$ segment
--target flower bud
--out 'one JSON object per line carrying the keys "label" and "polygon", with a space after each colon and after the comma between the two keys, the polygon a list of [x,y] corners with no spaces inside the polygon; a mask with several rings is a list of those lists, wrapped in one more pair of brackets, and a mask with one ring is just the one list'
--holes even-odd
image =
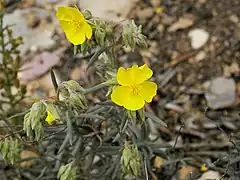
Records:
{"label": "flower bud", "polygon": [[57,174],[58,179],[63,180],[75,180],[76,178],[76,167],[73,167],[73,163],[70,163],[64,166],[61,166],[58,172],[58,176]]}
{"label": "flower bud", "polygon": [[65,87],[70,91],[83,92],[84,90],[77,82],[73,80],[68,80],[70,81],[63,82],[64,86]]}
{"label": "flower bud", "polygon": [[127,115],[130,120],[131,120],[132,124],[136,124],[137,116],[137,115],[136,111],[133,111],[127,110]]}
{"label": "flower bud", "polygon": [[127,24],[123,27],[123,31],[122,35],[123,41],[125,45],[128,49],[129,46],[133,51],[135,49],[137,45],[140,47],[146,47],[147,45],[146,41],[146,37],[142,34],[142,27],[140,26],[138,27],[132,19],[132,23],[131,24]]}
{"label": "flower bud", "polygon": [[75,109],[82,109],[86,107],[87,101],[84,94],[85,92],[85,91],[76,81],[72,80],[64,82],[63,82],[60,86],[59,92],[60,90],[60,95],[64,101],[74,108]]}
{"label": "flower bud", "polygon": [[122,169],[123,173],[128,175],[135,176],[140,176],[141,164],[140,154],[136,146],[128,146],[126,145],[123,150],[121,159]]}
{"label": "flower bud", "polygon": [[86,20],[87,18],[87,20],[93,17],[92,16],[92,15],[90,11],[89,10],[85,10],[85,12],[83,14]]}
{"label": "flower bud", "polygon": [[11,29],[8,27],[6,28],[8,36],[11,38],[12,37],[12,33],[13,33],[12,29]]}
{"label": "flower bud", "polygon": [[20,36],[21,37],[17,37],[16,40],[15,38],[13,42],[15,46],[18,46],[24,43],[23,40],[24,39]]}
{"label": "flower bud", "polygon": [[139,118],[141,121],[142,122],[146,121],[145,120],[145,113],[144,108],[140,108],[142,109],[137,110],[137,114]]}
{"label": "flower bud", "polygon": [[3,159],[8,163],[14,164],[16,161],[20,159],[20,153],[22,146],[21,148],[21,143],[16,138],[15,140],[10,137],[11,138],[4,139],[6,140],[1,140],[0,143],[0,151]]}
{"label": "flower bud", "polygon": [[29,138],[30,136],[30,139],[40,140],[43,134],[43,126],[41,121],[46,115],[46,108],[42,102],[40,101],[35,103],[34,103],[31,108],[29,113],[27,113],[24,117],[24,122],[23,129],[26,133]]}
{"label": "flower bud", "polygon": [[70,105],[74,108],[80,110],[80,109],[84,109],[86,106],[86,100],[84,95],[80,93],[71,93],[69,100]]}
{"label": "flower bud", "polygon": [[96,40],[99,45],[103,46],[105,42],[105,38],[106,34],[102,28],[101,27],[97,27],[95,31],[95,36]]}
{"label": "flower bud", "polygon": [[47,124],[52,124],[53,121],[61,119],[60,118],[60,116],[58,111],[54,104],[53,104],[50,102],[43,102],[46,108],[47,113],[47,117],[46,117],[45,121],[49,123]]}

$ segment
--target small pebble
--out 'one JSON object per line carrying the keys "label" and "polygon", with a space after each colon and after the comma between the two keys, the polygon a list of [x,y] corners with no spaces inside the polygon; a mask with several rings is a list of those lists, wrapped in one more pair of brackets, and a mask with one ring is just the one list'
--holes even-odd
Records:
{"label": "small pebble", "polygon": [[153,16],[153,12],[154,13],[152,8],[146,8],[142,10],[139,10],[137,13],[137,17],[138,15],[139,19],[144,19],[149,18]]}
{"label": "small pebble", "polygon": [[211,81],[209,88],[205,94],[206,99],[209,107],[213,109],[217,109],[229,107],[233,105],[234,105],[236,97],[236,85],[233,79],[231,79],[223,77],[218,77]]}
{"label": "small pebble", "polygon": [[161,3],[161,0],[151,0],[151,5],[154,7],[159,7]]}
{"label": "small pebble", "polygon": [[191,45],[193,49],[199,49],[204,46],[207,42],[209,38],[209,33],[206,31],[202,29],[193,29],[195,30],[191,30],[188,35],[190,37],[191,41]]}
{"label": "small pebble", "polygon": [[206,56],[206,53],[203,51],[201,51],[196,55],[195,60],[198,62],[204,60]]}

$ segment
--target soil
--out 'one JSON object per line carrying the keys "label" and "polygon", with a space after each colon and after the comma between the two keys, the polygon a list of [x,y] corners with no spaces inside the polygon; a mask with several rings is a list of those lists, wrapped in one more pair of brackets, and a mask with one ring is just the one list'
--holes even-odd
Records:
{"label": "soil", "polygon": [[[238,68],[240,67],[240,0],[161,0],[161,4],[155,7],[153,1],[145,0],[141,0],[128,17],[135,19],[138,24],[143,26],[143,32],[147,36],[149,48],[145,49],[139,49],[134,52],[120,51],[119,65],[130,65],[134,63],[142,64],[147,63],[154,72],[153,80],[157,81],[159,86],[158,93],[153,102],[146,107],[148,111],[152,112],[159,116],[168,126],[168,128],[160,128],[159,132],[163,141],[174,146],[173,151],[169,153],[169,157],[162,158],[170,165],[158,166],[152,170],[156,179],[170,179],[177,174],[179,179],[196,179],[202,175],[201,166],[205,164],[209,170],[217,171],[221,174],[223,178],[237,177],[239,161],[232,162],[232,160],[239,156],[237,151],[240,146],[237,142],[240,136],[239,93],[240,95],[240,72]],[[204,95],[206,84],[210,81],[219,76],[223,76],[234,79],[237,86],[237,90],[236,103],[229,107],[216,110],[209,109]],[[205,45],[199,49],[195,50],[191,47],[191,43],[188,34],[190,31],[197,28],[202,29],[209,33],[209,39]],[[182,17],[189,17],[193,20],[193,24],[189,27],[180,29],[173,32],[169,32],[168,28]],[[63,72],[68,73],[70,78],[71,69],[78,65],[82,65],[77,57],[76,59],[64,65]],[[87,80],[79,80],[82,85],[88,86],[95,83],[95,79],[89,73]],[[187,164],[178,166],[176,159]],[[199,53],[204,54],[203,58],[197,59]],[[161,8],[163,12],[158,14],[156,8]],[[102,97],[92,97],[92,101]],[[183,167],[188,170],[182,171]],[[153,164],[156,156],[153,159]]]}
{"label": "soil", "polygon": [[[143,31],[149,40],[149,53],[139,51],[139,54],[146,55],[141,59],[150,65],[154,72],[155,79],[160,85],[158,93],[159,97],[150,105],[149,110],[153,111],[168,124],[168,129],[160,129],[160,133],[163,139],[168,142],[177,141],[176,149],[184,151],[176,156],[179,158],[192,157],[201,164],[205,162],[211,169],[216,170],[223,174],[227,168],[230,171],[226,165],[229,159],[225,157],[221,160],[220,156],[225,154],[229,155],[229,151],[235,150],[239,145],[234,143],[239,136],[240,121],[239,110],[239,103],[230,107],[217,110],[212,110],[208,108],[206,100],[204,96],[204,85],[209,81],[219,76],[225,76],[234,79],[238,87],[240,82],[240,70],[228,72],[226,68],[234,64],[239,67],[240,63],[240,43],[239,38],[240,30],[239,26],[240,10],[240,1],[236,0],[178,0],[174,1],[168,0],[162,0],[160,6],[163,10],[162,15],[154,12],[152,16],[147,18],[140,17],[133,13],[130,15],[136,19],[138,23],[143,25]],[[191,47],[190,39],[188,36],[189,31],[196,28],[203,29],[209,33],[210,37],[208,41],[202,48],[195,50]],[[168,28],[181,17],[191,16],[194,20],[193,26],[173,32],[169,32]],[[135,11],[142,11],[146,8],[154,8],[152,1],[141,1]],[[162,169],[156,169],[157,178],[162,179],[169,177]],[[205,55],[203,59],[199,60],[196,57],[199,52]],[[177,105],[169,108],[169,104]],[[212,162],[219,161],[217,165]],[[236,101],[239,101],[239,97],[236,97]],[[167,79],[167,82],[161,83]]]}

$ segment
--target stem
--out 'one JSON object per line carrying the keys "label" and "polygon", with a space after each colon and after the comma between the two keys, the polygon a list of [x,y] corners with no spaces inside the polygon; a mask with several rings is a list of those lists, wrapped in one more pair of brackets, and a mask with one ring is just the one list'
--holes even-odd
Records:
{"label": "stem", "polygon": [[103,82],[103,83],[97,85],[93,87],[86,89],[85,90],[84,94],[92,93],[101,89],[108,86],[109,84],[107,82]]}
{"label": "stem", "polygon": [[6,81],[4,88],[6,92],[9,99],[9,103],[11,106],[13,111],[14,107],[13,100],[14,99],[11,92],[11,83],[8,71],[6,55],[6,52],[4,38],[4,30],[7,29],[3,27],[3,13],[4,15],[3,11],[1,14],[0,21],[0,32],[1,42],[0,46],[1,44],[2,57],[2,61],[3,69]]}

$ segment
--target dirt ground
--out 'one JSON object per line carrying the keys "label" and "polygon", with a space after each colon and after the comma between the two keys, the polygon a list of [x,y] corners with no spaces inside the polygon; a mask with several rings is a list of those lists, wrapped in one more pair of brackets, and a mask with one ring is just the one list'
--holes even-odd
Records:
{"label": "dirt ground", "polygon": [[[153,158],[153,166],[156,179],[171,179],[173,174],[177,173],[179,179],[195,179],[200,176],[198,170],[205,164],[209,170],[213,170],[213,174],[209,174],[208,178],[217,179],[232,176],[233,179],[238,177],[239,160],[232,161],[237,157],[240,157],[237,152],[240,147],[237,142],[240,136],[239,128],[240,128],[239,104],[240,98],[240,29],[240,1],[236,0],[171,0],[153,1],[141,0],[128,17],[134,18],[138,24],[142,24],[144,33],[148,39],[149,48],[132,52],[124,51],[120,52],[119,63],[123,65],[130,65],[134,63],[147,63],[154,70],[154,79],[159,84],[158,94],[150,105],[147,106],[147,110],[156,114],[168,125],[168,128],[160,128],[159,131],[162,140],[175,146],[174,152],[170,152],[170,162],[178,159],[186,162],[186,166],[178,167],[177,168],[169,163],[169,168],[162,168],[160,155]],[[209,107],[205,96],[208,84],[217,77],[225,77],[233,80],[236,85],[235,94],[235,102],[229,105],[214,109]],[[188,33],[194,29],[201,29],[208,33],[209,37],[207,41],[202,47],[195,49],[191,46],[191,39]],[[79,61],[76,59],[73,64],[65,64],[65,72],[69,72],[69,67],[74,67]],[[174,22],[175,23],[178,28],[173,27]],[[219,88],[224,87],[224,82]],[[203,168],[201,173],[205,173]]]}
{"label": "dirt ground", "polygon": [[[143,55],[142,60],[150,65],[155,73],[155,79],[159,84],[158,96],[155,100],[149,107],[149,111],[153,111],[168,124],[168,129],[160,129],[160,134],[165,141],[169,142],[176,141],[176,135],[178,135],[176,147],[179,151],[177,158],[192,157],[196,161],[201,164],[205,162],[209,168],[224,174],[230,166],[226,167],[229,159],[223,156],[239,146],[237,142],[239,135],[239,95],[240,73],[239,69],[240,61],[240,49],[239,38],[240,30],[239,26],[240,8],[240,1],[236,0],[178,0],[174,1],[168,0],[162,0],[160,6],[164,11],[159,15],[156,11],[152,14],[147,12],[146,8],[154,8],[154,1],[141,1],[132,16],[137,20],[139,24],[143,24],[144,33],[148,36],[150,48],[148,52],[141,52],[129,53],[133,58],[137,58]],[[236,99],[235,103],[227,107],[218,108],[214,110],[209,107],[205,97],[206,89],[205,87],[208,82],[219,76],[223,76],[233,79],[236,84]],[[197,28],[203,29],[209,33],[209,38],[206,44],[202,47],[196,50],[192,49],[189,35],[189,31]],[[177,29],[172,32],[170,27],[181,18],[192,19],[192,24],[187,27]],[[156,173],[158,177],[162,177],[162,172],[167,177],[167,173],[162,170],[156,169]],[[233,170],[235,172],[239,171],[239,166],[234,166],[239,163],[235,161]],[[145,16],[141,13],[145,10]],[[225,83],[220,85],[224,87]],[[199,58],[202,54],[203,58]]]}

